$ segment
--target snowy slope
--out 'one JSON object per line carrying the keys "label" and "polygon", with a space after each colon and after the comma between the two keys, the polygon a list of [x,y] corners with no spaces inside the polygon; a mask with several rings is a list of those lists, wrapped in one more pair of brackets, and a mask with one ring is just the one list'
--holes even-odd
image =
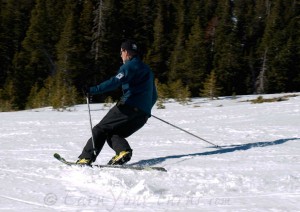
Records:
{"label": "snowy slope", "polygon": [[[236,99],[224,98],[212,101],[205,99],[194,99],[190,104],[185,106],[172,102],[166,104],[166,110],[154,109],[153,114],[224,148],[217,149],[206,143],[153,118],[149,119],[145,127],[128,139],[134,151],[132,160],[128,164],[164,166],[169,172],[100,169],[68,167],[53,159],[53,153],[58,152],[68,160],[76,160],[90,135],[87,105],[78,105],[69,111],[60,112],[45,108],[18,112],[0,113],[0,171],[0,211],[173,211],[300,211],[300,96],[292,97],[287,101],[258,104],[252,104],[244,100],[254,99],[258,96],[240,96]],[[99,104],[92,104],[92,120],[95,125],[107,113],[108,109]],[[113,151],[106,145],[97,160],[97,164],[105,164],[113,155]],[[287,94],[264,95],[266,99]]]}

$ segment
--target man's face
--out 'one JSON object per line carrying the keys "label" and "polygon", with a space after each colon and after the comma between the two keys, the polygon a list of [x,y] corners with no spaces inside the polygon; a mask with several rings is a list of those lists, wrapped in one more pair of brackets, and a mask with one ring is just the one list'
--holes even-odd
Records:
{"label": "man's face", "polygon": [[121,48],[120,53],[121,59],[122,57],[123,64],[129,59],[128,54],[129,53],[125,50]]}

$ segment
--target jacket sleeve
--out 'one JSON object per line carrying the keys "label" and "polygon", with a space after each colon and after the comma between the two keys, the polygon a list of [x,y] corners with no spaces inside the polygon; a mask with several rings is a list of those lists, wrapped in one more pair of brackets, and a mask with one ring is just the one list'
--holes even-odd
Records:
{"label": "jacket sleeve", "polygon": [[116,76],[112,77],[108,80],[103,82],[100,84],[96,86],[90,87],[90,94],[92,94],[92,95],[104,93],[115,90],[116,89],[122,84],[121,81],[121,80],[124,76],[125,75],[121,72],[119,72]]}

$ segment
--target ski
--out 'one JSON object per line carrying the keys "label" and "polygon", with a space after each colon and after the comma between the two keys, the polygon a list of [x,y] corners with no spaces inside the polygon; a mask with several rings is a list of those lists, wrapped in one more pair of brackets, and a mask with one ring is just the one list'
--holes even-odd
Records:
{"label": "ski", "polygon": [[71,162],[66,160],[57,153],[55,153],[54,156],[57,160],[67,165],[72,166],[85,166],[95,168],[106,168],[123,169],[140,170],[153,171],[151,170],[166,172],[168,171],[166,169],[162,167],[146,166],[139,166],[121,165],[97,165],[99,164],[91,165],[84,165],[78,164],[75,162]]}

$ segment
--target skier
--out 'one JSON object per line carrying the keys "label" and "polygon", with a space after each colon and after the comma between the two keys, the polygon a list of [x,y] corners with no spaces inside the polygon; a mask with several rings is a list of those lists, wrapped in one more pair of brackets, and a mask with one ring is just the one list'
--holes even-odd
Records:
{"label": "skier", "polygon": [[[89,165],[96,160],[106,141],[111,148],[117,153],[108,163],[110,165],[120,165],[124,164],[130,160],[132,156],[132,150],[129,144],[125,138],[131,135],[143,126],[151,115],[151,110],[157,99],[157,93],[154,81],[154,76],[152,71],[139,57],[137,44],[132,40],[127,40],[121,44],[121,49],[120,53],[123,63],[116,75],[96,86],[86,88],[85,91],[86,95],[91,95],[100,94],[117,89],[118,87],[122,87],[123,95],[119,101],[106,115],[97,125],[93,127],[92,132],[93,136],[88,140],[76,164]],[[93,148],[93,139],[95,148]]]}

